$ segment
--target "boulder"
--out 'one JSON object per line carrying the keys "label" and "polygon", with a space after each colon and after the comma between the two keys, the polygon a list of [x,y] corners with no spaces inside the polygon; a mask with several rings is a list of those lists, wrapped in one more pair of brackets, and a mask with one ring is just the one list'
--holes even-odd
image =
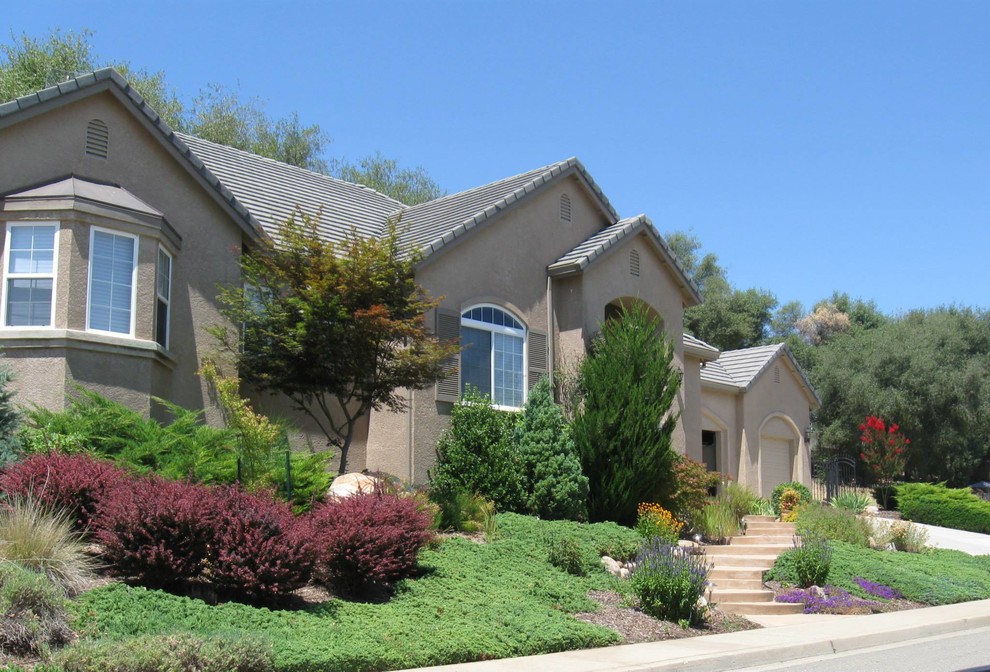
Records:
{"label": "boulder", "polygon": [[621,570],[621,566],[619,562],[608,556],[602,556],[601,562],[607,571],[614,576],[619,576]]}
{"label": "boulder", "polygon": [[338,476],[332,483],[327,492],[327,496],[340,499],[348,497],[355,494],[364,493],[373,493],[378,486],[378,481],[374,477],[358,472],[353,472]]}

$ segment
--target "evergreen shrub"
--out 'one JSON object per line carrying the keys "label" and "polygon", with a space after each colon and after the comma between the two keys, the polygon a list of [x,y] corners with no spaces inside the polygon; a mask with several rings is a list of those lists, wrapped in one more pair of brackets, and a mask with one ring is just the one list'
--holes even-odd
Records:
{"label": "evergreen shrub", "polygon": [[[470,391],[452,409],[450,427],[442,433],[436,447],[437,461],[429,473],[430,489],[435,501],[442,506],[457,493],[477,494],[493,501],[498,511],[518,511],[524,509],[525,501],[522,485],[522,466],[512,439],[516,418],[515,414],[495,409],[489,397]],[[447,527],[451,521],[443,520],[442,526]]]}
{"label": "evergreen shrub", "polygon": [[986,534],[990,534],[990,502],[984,501],[967,488],[957,489],[946,488],[944,484],[935,485],[920,483],[911,483],[897,486],[897,502],[903,518],[919,523],[927,524]]}
{"label": "evergreen shrub", "polygon": [[644,501],[668,501],[674,491],[673,465],[676,453],[672,447],[672,435],[680,417],[673,407],[680,387],[681,374],[673,364],[674,350],[658,319],[650,315],[646,307],[637,303],[616,318],[605,321],[580,369],[580,385],[583,402],[573,424],[574,440],[581,458],[583,473],[589,477],[589,519],[593,521],[611,520],[627,525],[635,525],[637,504]]}
{"label": "evergreen shrub", "polygon": [[514,434],[522,470],[522,486],[527,511],[543,519],[554,520],[558,519],[585,520],[587,515],[588,478],[581,472],[581,465],[571,434],[570,427],[565,421],[560,408],[553,400],[549,380],[545,376],[531,391]]}

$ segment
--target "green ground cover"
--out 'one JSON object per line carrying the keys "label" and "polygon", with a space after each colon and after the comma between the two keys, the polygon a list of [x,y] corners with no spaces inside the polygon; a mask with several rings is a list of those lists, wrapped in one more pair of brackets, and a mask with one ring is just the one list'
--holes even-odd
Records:
{"label": "green ground cover", "polygon": [[[264,637],[272,644],[276,669],[297,672],[332,669],[342,671],[384,670],[543,653],[612,644],[619,639],[615,632],[575,620],[570,614],[598,608],[586,595],[592,589],[617,589],[618,582],[601,569],[598,559],[603,549],[636,547],[637,532],[608,523],[585,525],[564,521],[551,522],[510,514],[498,515],[500,537],[485,545],[463,538],[446,539],[436,550],[424,550],[419,558],[423,576],[401,582],[390,602],[378,604],[334,600],[299,610],[272,610],[233,603],[211,606],[201,601],[162,592],[117,584],[86,593],[73,603],[74,627],[85,640],[120,640],[136,636],[187,633],[208,637],[241,633]],[[548,539],[573,536],[586,563],[586,576],[575,576],[551,565],[547,559]]]}
{"label": "green ground cover", "polygon": [[[875,550],[839,541],[831,541],[833,552],[827,583],[847,590],[855,596],[870,598],[853,579],[859,577],[894,588],[909,600],[935,605],[990,598],[990,556],[971,556],[960,551],[935,549],[920,553]],[[767,575],[768,580],[797,583],[792,553],[788,552],[779,557],[775,565]]]}

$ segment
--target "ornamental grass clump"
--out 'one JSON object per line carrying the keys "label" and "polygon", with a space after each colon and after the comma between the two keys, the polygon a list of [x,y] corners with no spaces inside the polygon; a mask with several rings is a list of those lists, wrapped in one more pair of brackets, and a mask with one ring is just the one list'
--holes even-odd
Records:
{"label": "ornamental grass clump", "polygon": [[631,577],[631,585],[640,602],[641,610],[654,618],[676,622],[682,620],[697,623],[703,620],[704,608],[698,604],[708,585],[708,578],[711,568],[704,554],[695,555],[686,550],[657,538],[644,541],[636,560],[636,568]]}
{"label": "ornamental grass clump", "polygon": [[70,517],[65,513],[48,511],[34,500],[16,497],[0,506],[0,566],[14,564],[44,575],[66,595],[78,595],[92,576],[96,564],[92,557],[86,553],[80,535],[74,530]]}
{"label": "ornamental grass clump", "polygon": [[676,542],[683,527],[683,523],[675,519],[672,513],[656,503],[639,503],[637,510],[637,517],[636,530],[646,539],[658,538],[670,543]]}

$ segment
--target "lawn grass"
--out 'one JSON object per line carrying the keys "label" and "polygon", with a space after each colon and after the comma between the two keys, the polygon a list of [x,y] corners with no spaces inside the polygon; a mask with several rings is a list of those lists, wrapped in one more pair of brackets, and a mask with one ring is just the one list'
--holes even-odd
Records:
{"label": "lawn grass", "polygon": [[[386,670],[543,653],[613,644],[619,639],[615,632],[575,620],[570,614],[598,609],[586,594],[592,589],[617,589],[621,584],[601,569],[598,559],[602,548],[628,546],[637,542],[636,532],[611,524],[583,525],[567,522],[549,522],[511,514],[498,515],[500,537],[487,545],[460,538],[446,539],[437,550],[424,550],[419,557],[424,576],[398,584],[395,596],[384,605],[333,600],[301,610],[277,611],[234,603],[211,606],[201,601],[162,592],[116,584],[86,593],[73,603],[74,626],[84,639],[118,640],[136,636],[187,633],[208,636],[243,633],[267,638],[273,646],[276,670],[297,672],[322,670],[355,671]],[[547,562],[547,537],[570,534],[577,541],[587,564],[587,576],[573,576]]]}
{"label": "lawn grass", "polygon": [[[933,605],[950,604],[964,601],[990,598],[990,556],[972,556],[956,550],[934,549],[921,553],[874,550],[839,541],[831,541],[833,554],[827,584],[843,588],[860,597],[870,598],[853,579],[859,577],[894,588],[908,600]],[[768,580],[797,583],[790,551],[781,555],[767,576]]]}

